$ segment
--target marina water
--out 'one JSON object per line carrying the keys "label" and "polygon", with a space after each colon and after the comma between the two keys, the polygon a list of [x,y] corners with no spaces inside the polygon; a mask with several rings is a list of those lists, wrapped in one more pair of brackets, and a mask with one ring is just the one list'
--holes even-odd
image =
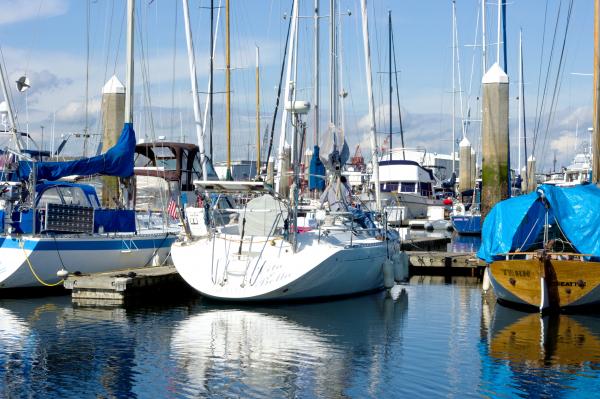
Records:
{"label": "marina water", "polygon": [[119,308],[90,308],[74,306],[69,297],[0,300],[0,397],[55,397],[68,398],[95,397],[141,398],[160,397],[264,397],[268,398],[377,397],[592,397],[600,392],[600,318],[595,316],[559,316],[541,319],[538,314],[521,313],[496,305],[493,298],[483,297],[478,283],[437,284],[435,278],[413,278],[411,284],[395,286],[391,293],[383,293],[323,303],[247,306],[216,304],[194,296],[168,305]]}

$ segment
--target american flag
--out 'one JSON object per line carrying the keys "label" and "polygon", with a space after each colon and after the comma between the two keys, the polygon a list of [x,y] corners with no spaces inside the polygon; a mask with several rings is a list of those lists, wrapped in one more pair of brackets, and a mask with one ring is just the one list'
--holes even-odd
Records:
{"label": "american flag", "polygon": [[172,219],[178,219],[178,214],[177,209],[178,207],[176,202],[174,198],[172,197],[171,197],[167,207],[167,212]]}

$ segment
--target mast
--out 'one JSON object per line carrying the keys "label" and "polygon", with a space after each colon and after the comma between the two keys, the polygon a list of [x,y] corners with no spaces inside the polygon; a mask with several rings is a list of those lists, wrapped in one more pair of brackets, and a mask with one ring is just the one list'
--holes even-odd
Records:
{"label": "mast", "polygon": [[9,96],[8,88],[6,80],[5,72],[3,68],[3,63],[0,63],[0,79],[2,90],[7,106],[8,115],[11,127],[10,126],[10,130],[15,141],[15,144],[18,152],[21,153],[22,148],[22,144],[18,135],[16,122],[11,100]]}
{"label": "mast", "polygon": [[320,54],[319,47],[319,0],[314,0],[314,17],[313,15],[314,22],[314,94],[313,105],[314,127],[314,145],[319,145],[319,108],[320,96],[319,69],[320,65],[319,54]]}
{"label": "mast", "polygon": [[231,171],[231,126],[230,103],[230,0],[226,0],[226,72],[226,127],[227,163],[226,180],[232,180]]}
{"label": "mast", "polygon": [[372,174],[375,186],[376,205],[377,211],[381,210],[380,188],[379,177],[378,152],[376,132],[375,109],[372,85],[372,76],[368,23],[367,0],[361,0],[362,25],[365,62],[365,69],[369,107],[370,131],[371,158],[372,168]]}
{"label": "mast", "polygon": [[500,55],[501,35],[501,30],[502,8],[502,0],[498,0],[497,9],[497,48],[496,61],[500,66]]}
{"label": "mast", "polygon": [[329,24],[330,46],[330,58],[329,62],[330,69],[329,73],[330,83],[330,94],[329,98],[330,102],[330,127],[333,128],[337,125],[337,98],[338,94],[337,92],[336,57],[337,53],[336,44],[336,38],[335,19],[337,14],[336,7],[336,0],[330,0],[330,13]]}
{"label": "mast", "polygon": [[256,46],[256,154],[256,175],[259,176],[261,168],[261,157],[260,134],[260,86],[259,53],[259,48],[260,47]]}
{"label": "mast", "polygon": [[[290,24],[289,41],[287,58],[286,81],[284,99],[284,103],[291,100],[290,95],[290,82],[293,63],[293,59],[294,51],[289,51],[294,48],[298,18],[298,0],[293,0],[292,13]],[[279,192],[281,182],[284,159],[284,148],[286,141],[286,136],[287,118],[288,112],[283,112],[281,119],[281,127],[279,141],[278,145],[277,174],[275,177],[275,191]]]}
{"label": "mast", "polygon": [[388,73],[389,81],[389,160],[392,161],[392,150],[393,146],[392,141],[392,82],[392,41],[391,37],[392,33],[391,9],[388,12],[388,65],[389,75]]}
{"label": "mast", "polygon": [[[210,9],[210,30],[211,28],[210,37],[210,42],[212,47],[210,56],[209,75],[209,124],[210,158],[213,162],[213,89],[213,81],[214,61],[214,57],[215,49],[216,45],[214,35],[214,0],[211,0]],[[219,8],[219,15],[220,13],[220,6]]]}
{"label": "mast", "polygon": [[192,36],[190,24],[189,7],[189,0],[182,0],[183,4],[184,22],[186,34],[186,39],[188,55],[188,61],[190,73],[191,88],[192,92],[194,116],[194,121],[199,149],[202,172],[202,179],[207,181],[207,176],[206,159],[204,145],[204,133],[201,122],[200,105],[196,72],[196,67]]}
{"label": "mast", "polygon": [[523,100],[522,96],[523,80],[523,72],[522,67],[523,63],[522,56],[522,31],[520,28],[519,35],[519,92],[518,115],[518,170],[519,176],[521,173],[521,144],[522,134],[523,112]]}
{"label": "mast", "polygon": [[593,150],[593,183],[598,184],[600,181],[600,47],[600,0],[595,0],[595,6],[594,35],[594,82],[593,125],[594,141]]}
{"label": "mast", "polygon": [[455,156],[455,135],[456,102],[456,94],[455,81],[456,75],[455,71],[456,43],[456,15],[455,0],[452,0],[452,63],[452,148],[452,153],[451,151],[452,159],[452,173],[455,174],[455,163],[456,165]]}
{"label": "mast", "polygon": [[486,0],[481,0],[482,14],[482,65],[483,63],[482,74],[484,74],[487,70],[487,55],[486,33],[486,21],[485,17],[486,13]]}
{"label": "mast", "polygon": [[135,0],[127,0],[127,42],[126,65],[126,79],[125,115],[125,123],[133,124],[133,99],[134,61],[133,57],[134,49],[134,18]]}

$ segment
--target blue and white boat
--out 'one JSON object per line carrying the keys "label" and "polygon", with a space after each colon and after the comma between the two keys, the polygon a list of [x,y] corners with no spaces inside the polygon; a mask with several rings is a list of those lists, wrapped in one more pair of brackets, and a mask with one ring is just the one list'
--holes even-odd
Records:
{"label": "blue and white boat", "polygon": [[[165,229],[138,230],[132,203],[134,183],[134,155],[136,143],[131,106],[133,102],[133,0],[128,0],[127,83],[125,105],[125,123],[117,143],[103,154],[67,162],[47,162],[30,156],[23,148],[13,112],[3,69],[0,64],[0,83],[7,107],[14,148],[5,150],[5,154],[11,154],[2,162],[0,174],[0,292],[5,289],[52,286],[60,285],[62,278],[69,272],[91,273],[160,264],[169,256],[171,244],[175,241],[177,235]],[[94,189],[90,185],[58,181],[69,176],[92,176],[96,175],[119,177],[125,188],[122,203],[123,207],[118,209],[102,209]]]}
{"label": "blue and white boat", "polygon": [[133,176],[133,153],[135,145],[135,135],[131,124],[126,124],[116,145],[105,153],[95,157],[66,162],[36,162],[30,158],[17,160],[15,169],[4,172],[6,179],[0,197],[5,206],[0,211],[0,289],[34,287],[57,285],[61,282],[60,271],[89,273],[160,264],[164,262],[177,235],[166,231],[154,230],[137,230],[135,210],[125,209],[102,209],[95,190],[91,185],[54,181],[65,176],[98,174],[125,177]]}

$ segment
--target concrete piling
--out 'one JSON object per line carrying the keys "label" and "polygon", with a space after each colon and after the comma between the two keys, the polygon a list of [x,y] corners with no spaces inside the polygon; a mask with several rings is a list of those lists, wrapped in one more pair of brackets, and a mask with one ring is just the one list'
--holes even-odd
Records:
{"label": "concrete piling", "polygon": [[472,181],[473,183],[472,172],[472,147],[468,139],[465,136],[459,144],[460,157],[459,174],[459,191],[462,192],[473,188]]}
{"label": "concrete piling", "polygon": [[508,137],[509,78],[497,62],[487,72],[482,79],[483,89],[483,115],[482,154],[482,195],[481,208],[482,216],[485,217],[490,210],[496,203],[509,197]]}
{"label": "concrete piling", "polygon": [[[104,152],[116,144],[124,125],[125,95],[125,87],[116,76],[112,76],[102,89],[102,104],[101,102],[103,142],[102,152]],[[102,176],[102,206],[107,207],[119,205],[119,186],[118,177]]]}

